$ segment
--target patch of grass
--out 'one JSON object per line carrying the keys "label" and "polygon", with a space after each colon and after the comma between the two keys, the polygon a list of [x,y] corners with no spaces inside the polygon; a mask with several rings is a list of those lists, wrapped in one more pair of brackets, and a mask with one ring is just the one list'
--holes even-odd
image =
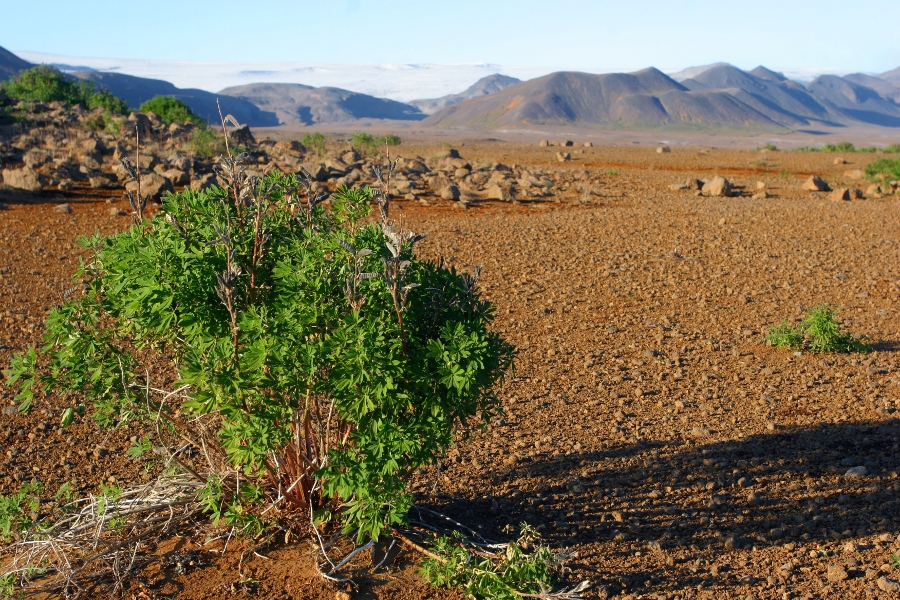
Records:
{"label": "patch of grass", "polygon": [[361,154],[370,156],[376,154],[381,146],[396,146],[402,144],[400,139],[397,135],[390,134],[376,138],[370,134],[366,133],[355,133],[351,139],[351,145],[355,150]]}
{"label": "patch of grass", "polygon": [[775,145],[771,143],[768,143],[763,146],[757,148],[757,150],[778,151],[779,149]]}
{"label": "patch of grass", "polygon": [[900,153],[900,144],[892,144],[888,146],[884,149],[885,154],[886,153],[892,154],[896,154]]}
{"label": "patch of grass", "polygon": [[889,159],[883,158],[873,162],[866,167],[865,172],[868,178],[875,179],[883,177],[890,180],[900,179],[900,158]]}
{"label": "patch of grass", "polygon": [[618,173],[617,169],[610,169],[606,171],[606,174],[610,176],[614,176],[618,175]]}
{"label": "patch of grass", "polygon": [[[224,135],[214,128],[202,127],[193,131],[187,144],[189,149],[199,156],[206,158],[211,158],[224,155],[226,154],[226,147]],[[236,153],[240,153],[241,150],[237,148],[231,148]]]}
{"label": "patch of grass", "polygon": [[791,172],[784,170],[778,172],[777,176],[779,179],[786,180],[791,178],[793,174]]}
{"label": "patch of grass", "polygon": [[859,339],[849,334],[841,332],[840,325],[835,319],[837,310],[826,304],[808,309],[798,327],[789,321],[783,321],[778,325],[768,331],[766,338],[767,343],[775,347],[797,350],[805,348],[814,353],[865,353],[870,351],[871,347],[863,339]]}
{"label": "patch of grass", "polygon": [[323,155],[325,151],[325,138],[323,134],[319,133],[311,134],[307,133],[301,141],[302,145],[308,149],[312,150],[319,156]]}
{"label": "patch of grass", "polygon": [[40,504],[38,495],[43,489],[43,483],[35,481],[26,484],[17,492],[8,496],[0,496],[0,537],[7,542],[15,536],[30,527],[33,522],[32,515],[38,508]]}
{"label": "patch of grass", "polygon": [[196,115],[188,105],[179,99],[171,97],[158,95],[143,103],[138,109],[142,112],[152,112],[158,115],[166,124],[177,123],[192,123],[199,126],[207,125],[202,118]]}
{"label": "patch of grass", "polygon": [[768,331],[766,338],[768,344],[777,348],[798,349],[802,348],[804,340],[802,332],[793,324],[786,319]]}

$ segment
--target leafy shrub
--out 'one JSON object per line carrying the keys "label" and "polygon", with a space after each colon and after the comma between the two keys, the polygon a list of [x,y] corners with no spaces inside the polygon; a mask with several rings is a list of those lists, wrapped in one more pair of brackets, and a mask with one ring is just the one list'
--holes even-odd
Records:
{"label": "leafy shrub", "polygon": [[203,127],[194,130],[191,135],[187,145],[190,150],[201,157],[210,158],[221,156],[226,153],[226,147],[224,135],[214,128]]}
{"label": "leafy shrub", "polygon": [[53,67],[41,65],[24,71],[0,85],[4,92],[13,100],[52,102],[56,101],[85,107],[91,109],[99,107],[113,114],[124,114],[129,110],[126,103],[106,90],[98,90],[94,82],[68,77]]}
{"label": "leafy shrub", "polygon": [[323,134],[319,133],[312,134],[306,133],[301,142],[303,146],[314,151],[319,156],[323,155],[325,151],[325,138]]}
{"label": "leafy shrub", "polygon": [[875,179],[881,177],[891,180],[895,180],[900,179],[900,158],[891,159],[887,158],[882,158],[871,163],[866,167],[865,172],[870,179]]}
{"label": "leafy shrub", "polygon": [[784,321],[767,332],[766,340],[770,345],[781,348],[788,348],[798,350],[806,347],[811,353],[863,353],[868,352],[871,348],[865,341],[840,331],[840,326],[835,320],[836,310],[828,305],[821,305],[807,310],[799,327],[788,321]]}
{"label": "leafy shrub", "polygon": [[[302,182],[274,171],[261,180],[248,178],[230,157],[222,168],[230,186],[166,196],[159,216],[136,222],[129,231],[87,241],[95,256],[79,272],[86,286],[84,294],[51,311],[45,327],[45,347],[15,356],[7,383],[19,386],[23,410],[32,403],[34,389],[76,392],[93,401],[93,417],[107,427],[143,416],[216,413],[221,418],[217,438],[229,461],[243,472],[241,487],[227,499],[222,480],[212,476],[204,496],[207,508],[243,513],[242,502],[260,498],[263,489],[279,489],[305,511],[316,510],[320,520],[338,519],[347,533],[376,539],[386,528],[405,522],[411,501],[407,480],[417,469],[438,459],[453,442],[455,426],[472,421],[486,422],[500,410],[495,388],[512,365],[514,349],[489,328],[494,308],[478,295],[476,278],[416,257],[413,246],[420,237],[394,229],[388,222],[386,204],[380,204],[381,223],[365,221],[376,194],[370,189],[337,189],[327,210],[314,199],[301,205],[296,194]],[[143,396],[144,372],[135,348],[165,348],[158,359],[172,361],[190,394],[181,407],[150,401]],[[74,407],[65,412],[71,421]]]}
{"label": "leafy shrub", "polygon": [[891,144],[886,147],[884,151],[887,153],[891,154],[895,154],[900,153],[900,144]]}
{"label": "leafy shrub", "polygon": [[804,340],[802,332],[789,321],[785,320],[767,332],[766,340],[768,344],[777,348],[798,349],[802,348]]}
{"label": "leafy shrub", "polygon": [[400,139],[397,135],[390,134],[377,138],[367,133],[355,133],[351,139],[351,145],[358,153],[366,155],[372,155],[377,154],[378,150],[381,146],[396,146],[402,144]]}
{"label": "leafy shrub", "polygon": [[205,121],[195,114],[187,104],[176,98],[158,95],[143,103],[138,109],[143,112],[152,112],[157,114],[166,124],[177,123],[181,124],[186,123],[191,123],[201,126],[205,125]]}
{"label": "leafy shrub", "polygon": [[777,151],[780,150],[774,144],[770,142],[756,149],[760,150]]}

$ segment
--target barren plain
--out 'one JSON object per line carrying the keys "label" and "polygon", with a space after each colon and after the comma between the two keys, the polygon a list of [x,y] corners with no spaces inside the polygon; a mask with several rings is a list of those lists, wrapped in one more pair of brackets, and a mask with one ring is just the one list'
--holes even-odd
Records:
{"label": "barren plain", "polygon": [[[863,168],[875,155],[843,154],[849,165],[834,165],[835,154],[676,147],[662,155],[647,147],[571,147],[572,160],[558,163],[555,147],[480,141],[454,145],[465,160],[520,165],[555,176],[554,192],[515,202],[473,200],[469,207],[430,196],[396,201],[394,211],[410,229],[428,234],[418,251],[435,259],[442,256],[461,269],[484,265],[480,285],[497,310],[496,327],[520,349],[516,369],[501,392],[506,416],[461,441],[440,465],[416,476],[416,501],[504,542],[512,526],[528,521],[554,546],[576,550],[568,581],[591,580],[587,598],[896,598],[900,569],[891,565],[891,554],[900,552],[900,424],[895,417],[900,401],[900,202],[898,196],[838,202],[800,188],[810,174],[820,175],[835,187],[860,185],[843,179],[847,170]],[[392,570],[372,574],[361,554],[352,585],[327,583],[316,575],[306,541],[278,542],[245,557],[237,541],[226,547],[185,529],[184,535],[159,543],[160,560],[140,573],[123,593],[130,598],[343,598],[458,598],[462,592],[429,588],[415,573],[416,555],[404,552]],[[119,190],[93,190],[76,184],[75,189],[8,205],[0,214],[0,363],[40,340],[44,314],[61,300],[82,255],[77,236],[126,228],[130,219],[110,215],[108,199],[124,209]],[[46,482],[49,495],[67,480],[82,494],[98,491],[101,481],[132,485],[151,478],[140,460],[125,455],[141,426],[107,432],[79,419],[67,429],[58,428],[62,398],[43,398],[28,415],[16,414],[10,389],[0,388],[0,493],[7,494],[33,478]],[[866,355],[815,355],[765,346],[765,329],[824,302],[838,307],[844,329],[871,339],[875,349]],[[704,197],[669,185],[717,174],[728,177],[741,197]],[[443,151],[439,144],[401,145],[400,155],[428,157]],[[765,183],[767,198],[753,198],[759,181]],[[65,201],[73,214],[52,210]]]}

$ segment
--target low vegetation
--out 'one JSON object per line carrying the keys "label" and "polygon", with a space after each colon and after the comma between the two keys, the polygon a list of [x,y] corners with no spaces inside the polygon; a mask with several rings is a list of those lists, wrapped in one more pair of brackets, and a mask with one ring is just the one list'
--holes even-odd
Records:
{"label": "low vegetation", "polygon": [[900,180],[900,158],[882,158],[871,163],[866,167],[865,172],[868,178],[873,179],[877,179]]}
{"label": "low vegetation", "polygon": [[190,123],[200,126],[205,126],[205,121],[195,114],[186,103],[176,98],[165,96],[155,96],[155,97],[143,103],[138,109],[142,112],[152,112],[158,115],[164,123],[169,124],[174,123],[183,124]]}
{"label": "low vegetation", "polygon": [[74,105],[80,105],[88,109],[101,108],[108,113],[116,115],[126,114],[129,110],[126,103],[106,90],[98,89],[93,82],[67,76],[51,66],[41,65],[24,71],[7,81],[0,84],[0,88],[13,101],[63,102]]}
{"label": "low vegetation", "polygon": [[381,147],[388,146],[397,146],[401,144],[400,138],[396,135],[390,134],[376,138],[370,134],[366,133],[355,133],[351,139],[351,147],[361,154],[369,156],[375,155]]}
{"label": "low vegetation", "polygon": [[312,134],[308,133],[304,135],[304,136],[301,142],[303,146],[315,152],[317,156],[322,156],[325,152],[325,138],[323,134],[319,133]]}
{"label": "low vegetation", "polygon": [[835,320],[836,310],[828,305],[820,305],[806,311],[803,320],[797,325],[787,320],[782,322],[768,331],[766,338],[768,344],[778,348],[784,348],[798,350],[806,349],[813,353],[867,353],[871,348],[865,341],[846,333],[841,332],[840,324]]}
{"label": "low vegetation", "polygon": [[856,148],[851,142],[845,141],[835,144],[825,144],[821,147],[812,147],[806,146],[795,149],[799,152],[814,152],[837,153],[875,153],[879,151],[879,148],[873,146],[860,148]]}

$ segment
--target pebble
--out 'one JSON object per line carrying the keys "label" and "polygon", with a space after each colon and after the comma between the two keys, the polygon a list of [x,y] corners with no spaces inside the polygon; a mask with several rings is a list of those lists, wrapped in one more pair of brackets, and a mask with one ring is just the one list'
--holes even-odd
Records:
{"label": "pebble", "polygon": [[858,478],[866,476],[868,473],[868,469],[864,466],[858,466],[848,469],[844,475],[845,478]]}
{"label": "pebble", "polygon": [[694,427],[691,431],[691,435],[695,437],[708,437],[711,433],[709,429],[704,427]]}
{"label": "pebble", "polygon": [[14,416],[18,414],[19,412],[18,407],[13,405],[14,406],[8,406],[4,407],[2,411],[4,415],[9,416]]}
{"label": "pebble", "polygon": [[900,592],[900,583],[888,579],[884,577],[880,577],[876,582],[876,584],[881,591],[887,592],[891,592],[895,593]]}
{"label": "pebble", "polygon": [[66,204],[62,204],[54,206],[53,211],[57,213],[66,214],[72,214],[73,210],[69,204],[65,203]]}
{"label": "pebble", "polygon": [[748,495],[747,500],[749,504],[754,505],[758,504],[760,500],[760,496],[756,493],[752,492]]}
{"label": "pebble", "polygon": [[848,578],[848,574],[845,568],[841,566],[837,565],[831,565],[827,567],[826,573],[826,577],[829,582],[836,583],[844,580]]}

